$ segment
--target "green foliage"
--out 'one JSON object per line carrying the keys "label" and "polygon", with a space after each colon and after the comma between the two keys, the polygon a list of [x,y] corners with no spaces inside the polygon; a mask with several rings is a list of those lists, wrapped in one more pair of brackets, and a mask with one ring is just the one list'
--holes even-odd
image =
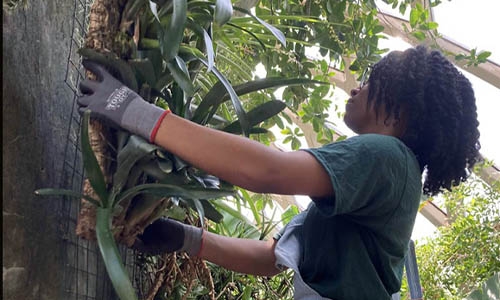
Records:
{"label": "green foliage", "polygon": [[482,63],[485,63],[490,55],[491,57],[491,52],[487,51],[482,51],[478,53],[476,48],[472,49],[468,55],[466,54],[457,54],[454,58],[458,61],[462,60],[466,60],[466,66],[470,67],[471,66],[477,66]]}
{"label": "green foliage", "polygon": [[500,186],[489,186],[479,179],[471,179],[456,188],[453,192],[447,192],[443,195],[447,208],[451,225],[439,228],[437,236],[419,243],[416,249],[420,275],[425,299],[462,299],[479,286],[496,272],[500,272]]}
{"label": "green foliage", "polygon": [[[224,213],[224,221],[209,229],[213,232],[233,237],[257,239],[263,239],[270,236],[278,224],[274,219],[276,209],[276,205],[272,199],[267,195],[251,194],[244,190],[240,189],[238,195],[240,196],[232,203],[236,206],[236,210],[217,200],[221,206],[216,205]],[[293,299],[293,272],[290,270],[280,273],[272,277],[259,277],[233,272],[212,264],[209,264],[218,298],[227,299]],[[297,206],[291,206],[281,215],[281,223],[286,224],[299,212]],[[244,210],[249,210],[252,214],[252,218],[248,219],[244,214]],[[273,210],[272,215],[267,217],[264,211],[269,211],[269,209]]]}

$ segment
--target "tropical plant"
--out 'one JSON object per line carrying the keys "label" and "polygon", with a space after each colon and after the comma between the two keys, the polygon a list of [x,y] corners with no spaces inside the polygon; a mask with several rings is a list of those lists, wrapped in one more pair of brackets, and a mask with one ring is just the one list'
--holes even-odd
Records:
{"label": "tropical plant", "polygon": [[[249,135],[267,133],[266,129],[257,126],[282,111],[286,106],[283,102],[275,100],[265,101],[254,106],[246,112],[238,96],[265,89],[287,85],[316,84],[323,82],[302,78],[270,78],[245,82],[235,86],[215,67],[212,40],[206,29],[211,31],[213,15],[217,22],[214,26],[221,26],[231,14],[231,6],[227,7],[228,3],[223,1],[214,6],[206,2],[189,2],[180,0],[157,8],[153,1],[144,7],[145,1],[130,1],[123,12],[124,20],[131,15],[141,20],[135,26],[144,30],[136,44],[123,39],[121,56],[111,53],[101,53],[88,48],[79,49],[81,55],[105,66],[127,86],[138,93],[147,101],[151,101],[195,122],[232,133]],[[138,137],[122,131],[116,131],[116,141],[108,141],[116,150],[116,165],[112,175],[112,183],[108,186],[91,147],[88,133],[89,113],[84,116],[81,136],[82,152],[86,174],[96,196],[64,190],[44,189],[36,191],[40,195],[62,195],[72,197],[81,197],[96,207],[95,233],[109,276],[120,299],[136,299],[135,292],[120,259],[115,240],[130,246],[134,243],[136,235],[157,218],[166,215],[184,220],[189,217],[186,208],[191,208],[198,214],[200,223],[203,227],[206,219],[220,223],[222,216],[207,199],[233,195],[233,187],[188,165],[180,159]],[[270,25],[255,17],[256,21],[269,31],[281,42],[285,42],[282,34]],[[224,116],[216,115],[222,105]],[[250,70],[246,69],[244,74],[247,78]],[[231,107],[225,104],[229,100],[233,103]],[[186,294],[192,292],[193,288],[187,288]],[[129,11],[140,10],[140,15]],[[212,73],[201,72],[202,68]],[[158,36],[154,41],[150,36]],[[207,60],[202,50],[206,50]]]}
{"label": "tropical plant", "polygon": [[436,236],[424,240],[417,243],[416,250],[420,276],[425,299],[463,299],[472,291],[480,287],[482,283],[500,271],[500,183],[490,186],[477,177],[472,177],[466,182],[457,187],[451,192],[444,192],[442,201],[446,204],[450,225],[438,228]]}

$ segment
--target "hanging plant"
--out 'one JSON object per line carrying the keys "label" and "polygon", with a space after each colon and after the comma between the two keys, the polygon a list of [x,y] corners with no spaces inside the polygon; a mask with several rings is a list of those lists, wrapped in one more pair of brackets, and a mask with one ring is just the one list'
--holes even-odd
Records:
{"label": "hanging plant", "polygon": [[[238,85],[231,82],[248,76],[252,68],[241,61],[241,74],[232,74],[231,78],[226,77],[216,64],[218,48],[233,47],[233,40],[225,38],[224,26],[230,25],[232,6],[230,2],[221,0],[215,2],[178,0],[157,2],[138,0],[129,0],[122,7],[116,2],[96,1],[93,6],[87,46],[79,50],[81,56],[101,64],[124,84],[142,96],[145,100],[170,109],[173,113],[203,125],[235,134],[252,135],[269,133],[261,124],[273,118],[288,106],[282,101],[268,100],[247,109],[239,97],[267,89],[296,85],[326,84],[309,78],[289,78],[277,77],[244,81]],[[43,189],[37,191],[37,195],[57,195],[83,199],[76,234],[87,239],[96,239],[113,286],[120,299],[137,299],[136,293],[120,258],[117,244],[132,246],[137,236],[153,221],[163,216],[167,216],[206,227],[205,219],[217,223],[223,219],[223,211],[229,208],[220,204],[214,205],[210,200],[235,195],[233,186],[197,169],[171,154],[139,137],[120,130],[111,129],[97,121],[90,120],[88,111],[83,118],[81,137],[83,162],[87,178],[82,193],[67,190]],[[177,261],[180,255],[173,255],[164,258],[164,264],[173,264],[185,273],[183,280],[184,295],[188,295],[194,288],[192,275],[203,274],[204,280],[211,290],[207,293],[213,296],[213,283],[205,263]],[[277,40],[285,45],[284,35],[273,26],[252,15],[253,26],[260,26],[265,33],[258,37],[254,34],[255,42],[265,49]],[[166,270],[157,274],[148,294],[151,298],[165,286],[175,287],[168,280]],[[221,44],[214,43],[215,35],[225,41]],[[113,39],[101,40],[103,33],[107,33]],[[96,13],[107,12],[97,18]]]}

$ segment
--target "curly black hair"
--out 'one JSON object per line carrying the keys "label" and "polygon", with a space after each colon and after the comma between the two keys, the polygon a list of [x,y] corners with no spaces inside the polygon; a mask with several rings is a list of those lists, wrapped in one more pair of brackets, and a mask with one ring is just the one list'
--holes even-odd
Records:
{"label": "curly black hair", "polygon": [[374,65],[368,81],[369,85],[368,106],[373,101],[376,112],[383,103],[387,115],[406,122],[406,130],[401,139],[415,154],[420,165],[421,170],[424,174],[424,193],[428,195],[434,195],[446,189],[450,190],[468,177],[471,169],[479,159],[479,132],[474,92],[468,79],[447,59],[438,50],[431,50],[424,46],[418,46],[402,52],[392,52]]}

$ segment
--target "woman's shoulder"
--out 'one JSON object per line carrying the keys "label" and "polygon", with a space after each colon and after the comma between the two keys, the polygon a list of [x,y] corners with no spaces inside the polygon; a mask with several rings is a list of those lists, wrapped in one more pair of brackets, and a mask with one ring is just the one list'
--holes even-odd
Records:
{"label": "woman's shoulder", "polygon": [[354,148],[359,148],[360,151],[368,153],[393,153],[399,153],[403,154],[411,150],[399,139],[395,137],[387,135],[377,134],[363,134],[359,135],[353,136],[342,141],[334,143],[327,145],[327,147],[334,147],[343,145]]}

